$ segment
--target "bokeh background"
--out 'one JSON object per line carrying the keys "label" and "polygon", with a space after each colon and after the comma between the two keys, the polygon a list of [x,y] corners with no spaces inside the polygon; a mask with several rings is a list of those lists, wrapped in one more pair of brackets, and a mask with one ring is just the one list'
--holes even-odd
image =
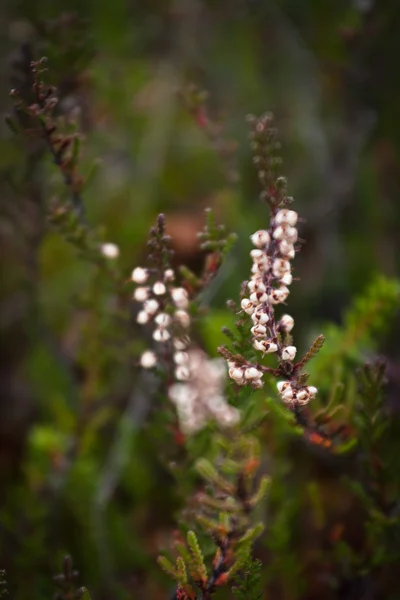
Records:
{"label": "bokeh background", "polygon": [[[202,263],[195,232],[202,228],[204,208],[212,206],[219,221],[238,234],[238,240],[207,297],[214,311],[201,327],[202,343],[213,355],[222,340],[220,330],[226,319],[225,299],[236,296],[249,267],[249,235],[266,224],[267,211],[258,198],[259,190],[250,152],[246,114],[272,111],[281,132],[283,168],[303,222],[300,234],[306,241],[296,261],[290,310],[296,320],[296,343],[302,350],[327,322],[340,323],[343,312],[379,273],[393,278],[400,270],[399,230],[400,82],[400,12],[396,0],[218,0],[130,0],[96,1],[29,0],[0,3],[1,35],[0,111],[5,117],[12,107],[8,92],[22,77],[18,64],[29,58],[49,57],[49,78],[60,91],[60,113],[74,118],[83,136],[80,172],[91,177],[83,195],[89,222],[120,248],[120,270],[127,273],[144,260],[148,230],[160,210],[166,214],[169,233],[173,236],[176,260],[198,271]],[[0,298],[1,355],[0,446],[0,565],[8,569],[11,591],[16,599],[51,597],[51,577],[65,552],[71,552],[95,598],[165,598],[168,585],[153,561],[175,524],[176,500],[171,480],[131,399],[133,355],[142,347],[132,326],[128,341],[117,332],[109,336],[108,308],[117,300],[85,261],[76,260],[74,250],[46,224],[46,206],[53,197],[63,197],[59,174],[34,141],[24,142],[9,130],[2,119],[0,148],[1,190],[0,236],[2,267]],[[387,356],[390,403],[397,406],[400,392],[399,324],[395,319],[374,350]],[[286,564],[276,564],[274,598],[314,598],[312,588],[299,584],[298,557],[287,555]],[[193,85],[208,92],[206,113],[193,111],[187,101]],[[64,481],[64,462],[75,448],[72,440],[80,439],[80,459]],[[88,424],[83,441],[75,429],[78,412]],[[122,455],[122,466],[113,480],[113,465]],[[122,303],[122,321],[130,310]]]}

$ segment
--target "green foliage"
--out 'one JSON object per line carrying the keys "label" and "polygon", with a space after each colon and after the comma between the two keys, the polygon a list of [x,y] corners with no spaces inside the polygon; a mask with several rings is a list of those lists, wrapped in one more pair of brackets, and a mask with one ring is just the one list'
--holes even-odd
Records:
{"label": "green foliage", "polygon": [[260,560],[248,560],[243,566],[240,571],[235,577],[233,581],[234,584],[232,590],[235,600],[261,600],[263,596],[261,574],[262,568],[262,564]]}

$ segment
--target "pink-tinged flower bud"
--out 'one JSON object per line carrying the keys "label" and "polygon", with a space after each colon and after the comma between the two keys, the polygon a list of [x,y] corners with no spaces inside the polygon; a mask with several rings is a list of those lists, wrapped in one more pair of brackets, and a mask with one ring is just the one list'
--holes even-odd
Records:
{"label": "pink-tinged flower bud", "polygon": [[297,350],[297,348],[293,346],[286,346],[282,351],[282,359],[286,361],[292,361],[295,357]]}
{"label": "pink-tinged flower bud", "polygon": [[263,311],[258,311],[253,313],[251,317],[252,321],[256,324],[264,325],[269,322],[269,317],[267,313]]}
{"label": "pink-tinged flower bud", "polygon": [[310,395],[306,389],[302,389],[296,392],[296,401],[298,404],[303,405],[307,404],[310,400]]}
{"label": "pink-tinged flower bud", "polygon": [[287,259],[293,259],[295,256],[295,250],[293,244],[289,243],[286,239],[283,239],[279,244],[279,251],[282,256]]}
{"label": "pink-tinged flower bud", "polygon": [[159,303],[154,299],[150,299],[144,302],[144,310],[150,315],[152,315],[156,313],[159,307]]}
{"label": "pink-tinged flower bud", "polygon": [[258,292],[263,293],[266,291],[266,287],[260,278],[256,280],[252,280],[248,282],[247,286],[250,292]]}
{"label": "pink-tinged flower bud", "polygon": [[260,378],[261,379],[256,379],[251,381],[251,386],[252,384],[253,389],[261,389],[264,385],[264,383],[262,379]]}
{"label": "pink-tinged flower bud", "polygon": [[167,327],[171,322],[171,316],[165,313],[159,313],[155,318],[155,322],[161,327]]}
{"label": "pink-tinged flower bud", "polygon": [[286,286],[291,285],[293,278],[291,274],[292,273],[287,272],[281,277],[280,282],[280,283],[285,285]]}
{"label": "pink-tinged flower bud", "polygon": [[318,389],[316,387],[312,386],[309,386],[306,388],[310,396],[310,398],[314,398],[318,392]]}
{"label": "pink-tinged flower bud", "polygon": [[149,369],[154,367],[157,363],[157,357],[155,353],[149,350],[148,350],[144,352],[143,352],[140,358],[140,363],[143,368]]}
{"label": "pink-tinged flower bud", "polygon": [[177,365],[185,365],[187,364],[189,360],[189,356],[187,352],[179,351],[174,353],[173,357],[174,361]]}
{"label": "pink-tinged flower bud", "polygon": [[286,314],[281,317],[279,324],[280,329],[286,332],[290,332],[293,329],[294,325],[294,319],[290,315]]}
{"label": "pink-tinged flower bud", "polygon": [[296,228],[294,227],[288,226],[285,228],[285,232],[284,239],[290,243],[293,244],[297,241],[298,237],[298,232]]}
{"label": "pink-tinged flower bud", "polygon": [[268,231],[264,230],[260,230],[256,232],[250,238],[254,246],[258,248],[263,248],[269,244],[270,242],[270,236]]}
{"label": "pink-tinged flower bud", "polygon": [[242,369],[238,368],[232,368],[234,369],[229,369],[229,375],[235,382],[240,384],[244,382],[244,373]]}
{"label": "pink-tinged flower bud", "polygon": [[282,394],[289,388],[291,388],[291,386],[290,382],[286,381],[281,381],[277,383],[277,388],[279,393]]}
{"label": "pink-tinged flower bud", "polygon": [[166,287],[163,282],[157,281],[153,286],[153,293],[156,295],[162,295],[166,293]]}
{"label": "pink-tinged flower bud", "polygon": [[250,251],[250,256],[252,257],[253,261],[257,261],[265,257],[266,255],[264,251],[260,249],[254,249]]}
{"label": "pink-tinged flower bud", "polygon": [[164,281],[166,282],[170,282],[174,281],[175,277],[175,273],[174,273],[173,269],[166,269],[164,273]]}
{"label": "pink-tinged flower bud", "polygon": [[278,226],[274,229],[273,234],[273,238],[277,240],[282,240],[285,238],[284,229],[282,226]]}
{"label": "pink-tinged flower bud", "polygon": [[262,377],[262,372],[258,371],[257,369],[253,367],[250,367],[246,369],[244,374],[245,378],[246,379],[251,380],[258,379]]}
{"label": "pink-tinged flower bud", "polygon": [[131,277],[132,281],[133,281],[138,284],[142,284],[146,282],[148,278],[149,275],[147,270],[143,268],[139,267],[136,267],[132,272]]}
{"label": "pink-tinged flower bud", "polygon": [[293,401],[295,396],[295,392],[292,388],[291,386],[287,388],[286,388],[284,392],[282,394],[282,400],[285,402],[289,403]]}
{"label": "pink-tinged flower bud", "polygon": [[137,315],[136,319],[137,323],[142,325],[148,323],[150,319],[150,316],[148,312],[144,310],[141,310]]}
{"label": "pink-tinged flower bud", "polygon": [[276,304],[285,302],[289,294],[289,290],[286,286],[281,286],[281,287],[272,291],[269,297],[270,300],[272,304]]}
{"label": "pink-tinged flower bud", "polygon": [[189,303],[188,293],[186,289],[182,288],[175,288],[171,290],[171,295],[173,302],[177,308],[181,309],[185,309],[188,307]]}
{"label": "pink-tinged flower bud", "polygon": [[190,318],[189,314],[185,311],[183,310],[179,310],[174,313],[174,317],[179,324],[183,327],[189,327],[190,323]]}
{"label": "pink-tinged flower bud", "polygon": [[274,260],[273,265],[273,273],[275,277],[281,277],[285,274],[289,272],[290,273],[291,266],[289,261],[279,258],[278,258]]}
{"label": "pink-tinged flower bud", "polygon": [[120,252],[118,247],[116,244],[112,243],[103,243],[101,247],[101,252],[105,257],[110,259],[114,259],[118,258]]}
{"label": "pink-tinged flower bud", "polygon": [[268,295],[265,293],[257,292],[253,292],[250,296],[250,300],[256,304],[261,304],[267,301],[268,299]]}
{"label": "pink-tinged flower bud", "polygon": [[246,298],[243,298],[241,302],[241,307],[247,314],[251,315],[254,311],[255,305],[253,304],[255,303],[250,300]]}
{"label": "pink-tinged flower bud", "polygon": [[251,332],[253,335],[254,336],[259,337],[257,336],[262,336],[266,334],[266,330],[265,326],[258,324],[251,328]]}
{"label": "pink-tinged flower bud", "polygon": [[276,344],[267,340],[255,340],[253,344],[254,348],[264,353],[272,353],[277,352],[278,348]]}
{"label": "pink-tinged flower bud", "polygon": [[190,371],[188,367],[183,365],[180,365],[176,368],[175,373],[176,379],[180,380],[181,381],[185,381],[189,380],[190,376]]}
{"label": "pink-tinged flower bud", "polygon": [[144,287],[139,287],[134,290],[133,298],[138,302],[143,302],[148,299],[149,293],[148,288]]}
{"label": "pink-tinged flower bud", "polygon": [[170,338],[170,334],[168,330],[163,328],[161,329],[155,329],[153,333],[153,339],[158,342],[165,342],[169,340]]}
{"label": "pink-tinged flower bud", "polygon": [[173,338],[173,345],[176,350],[181,351],[187,349],[190,344],[190,340],[189,336],[184,336],[177,338]]}
{"label": "pink-tinged flower bud", "polygon": [[297,222],[298,218],[298,214],[295,211],[287,209],[283,209],[279,210],[275,217],[274,221],[276,225],[278,225],[287,224],[291,226],[295,226]]}

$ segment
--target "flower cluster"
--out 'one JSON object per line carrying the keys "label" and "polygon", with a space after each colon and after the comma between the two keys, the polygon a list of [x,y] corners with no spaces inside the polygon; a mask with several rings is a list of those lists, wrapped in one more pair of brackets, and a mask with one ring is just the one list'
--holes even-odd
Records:
{"label": "flower cluster", "polygon": [[[138,285],[137,286],[132,297],[143,305],[138,313],[136,319],[139,324],[143,325],[151,323],[154,327],[152,335],[155,342],[162,344],[171,343],[174,350],[175,376],[177,380],[186,380],[188,375],[183,352],[188,347],[190,340],[185,333],[190,325],[190,317],[187,311],[189,304],[188,292],[184,287],[174,287],[175,274],[173,270],[169,268],[165,269],[162,277],[155,278],[151,269],[137,267],[132,271],[131,280]],[[146,350],[141,356],[140,363],[143,368],[154,368],[157,363],[157,354],[151,350]]]}
{"label": "flower cluster", "polygon": [[209,359],[203,351],[197,348],[192,348],[185,352],[180,352],[183,361],[181,366],[186,369],[187,379],[186,383],[176,383],[169,388],[169,396],[172,402],[176,405],[182,430],[186,435],[201,430],[209,420],[213,420],[223,427],[229,427],[234,425],[239,421],[240,415],[239,410],[228,404],[224,396],[224,391],[226,376],[224,361],[220,359]]}

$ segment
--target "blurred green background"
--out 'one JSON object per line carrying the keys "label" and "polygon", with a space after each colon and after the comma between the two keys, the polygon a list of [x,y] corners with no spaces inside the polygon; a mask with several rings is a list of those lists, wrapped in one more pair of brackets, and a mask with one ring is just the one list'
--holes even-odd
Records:
{"label": "blurred green background", "polygon": [[[339,324],[344,310],[380,273],[390,277],[400,274],[399,230],[400,82],[400,12],[396,0],[254,0],[96,1],[27,0],[1,3],[0,110],[4,116],[12,109],[8,91],[22,80],[16,64],[23,56],[48,57],[49,77],[60,90],[60,114],[73,115],[83,133],[81,174],[94,173],[83,194],[89,222],[120,248],[120,270],[128,276],[131,269],[145,260],[147,231],[162,210],[176,250],[176,261],[199,271],[202,260],[195,234],[203,225],[203,209],[209,207],[239,238],[207,297],[214,311],[201,328],[202,342],[213,355],[221,341],[220,327],[226,323],[225,300],[238,297],[240,282],[247,277],[249,266],[249,235],[267,224],[267,210],[258,200],[259,188],[249,146],[246,114],[273,111],[282,135],[283,170],[303,221],[300,232],[306,242],[296,260],[290,311],[296,319],[296,343],[303,351],[327,321]],[[85,261],[76,260],[74,250],[46,223],[46,207],[51,199],[65,195],[58,172],[33,141],[25,142],[10,132],[2,119],[0,150],[1,198],[0,228],[1,260],[0,481],[0,566],[7,567],[13,598],[50,598],[50,579],[64,553],[70,550],[95,598],[165,598],[168,587],[153,558],[168,541],[177,504],[170,475],[148,435],[148,427],[162,440],[163,421],[142,427],[140,401],[130,402],[130,391],[137,375],[131,365],[143,345],[130,321],[126,294],[118,298]],[[400,381],[399,323],[395,321],[376,349],[388,358],[389,402],[399,409]],[[297,583],[296,559],[290,557],[272,597],[285,599],[317,597]],[[182,99],[193,84],[208,91],[207,108],[212,135],[208,135]],[[64,480],[64,465],[79,439],[80,458]],[[122,455],[115,482],[111,473]]]}

